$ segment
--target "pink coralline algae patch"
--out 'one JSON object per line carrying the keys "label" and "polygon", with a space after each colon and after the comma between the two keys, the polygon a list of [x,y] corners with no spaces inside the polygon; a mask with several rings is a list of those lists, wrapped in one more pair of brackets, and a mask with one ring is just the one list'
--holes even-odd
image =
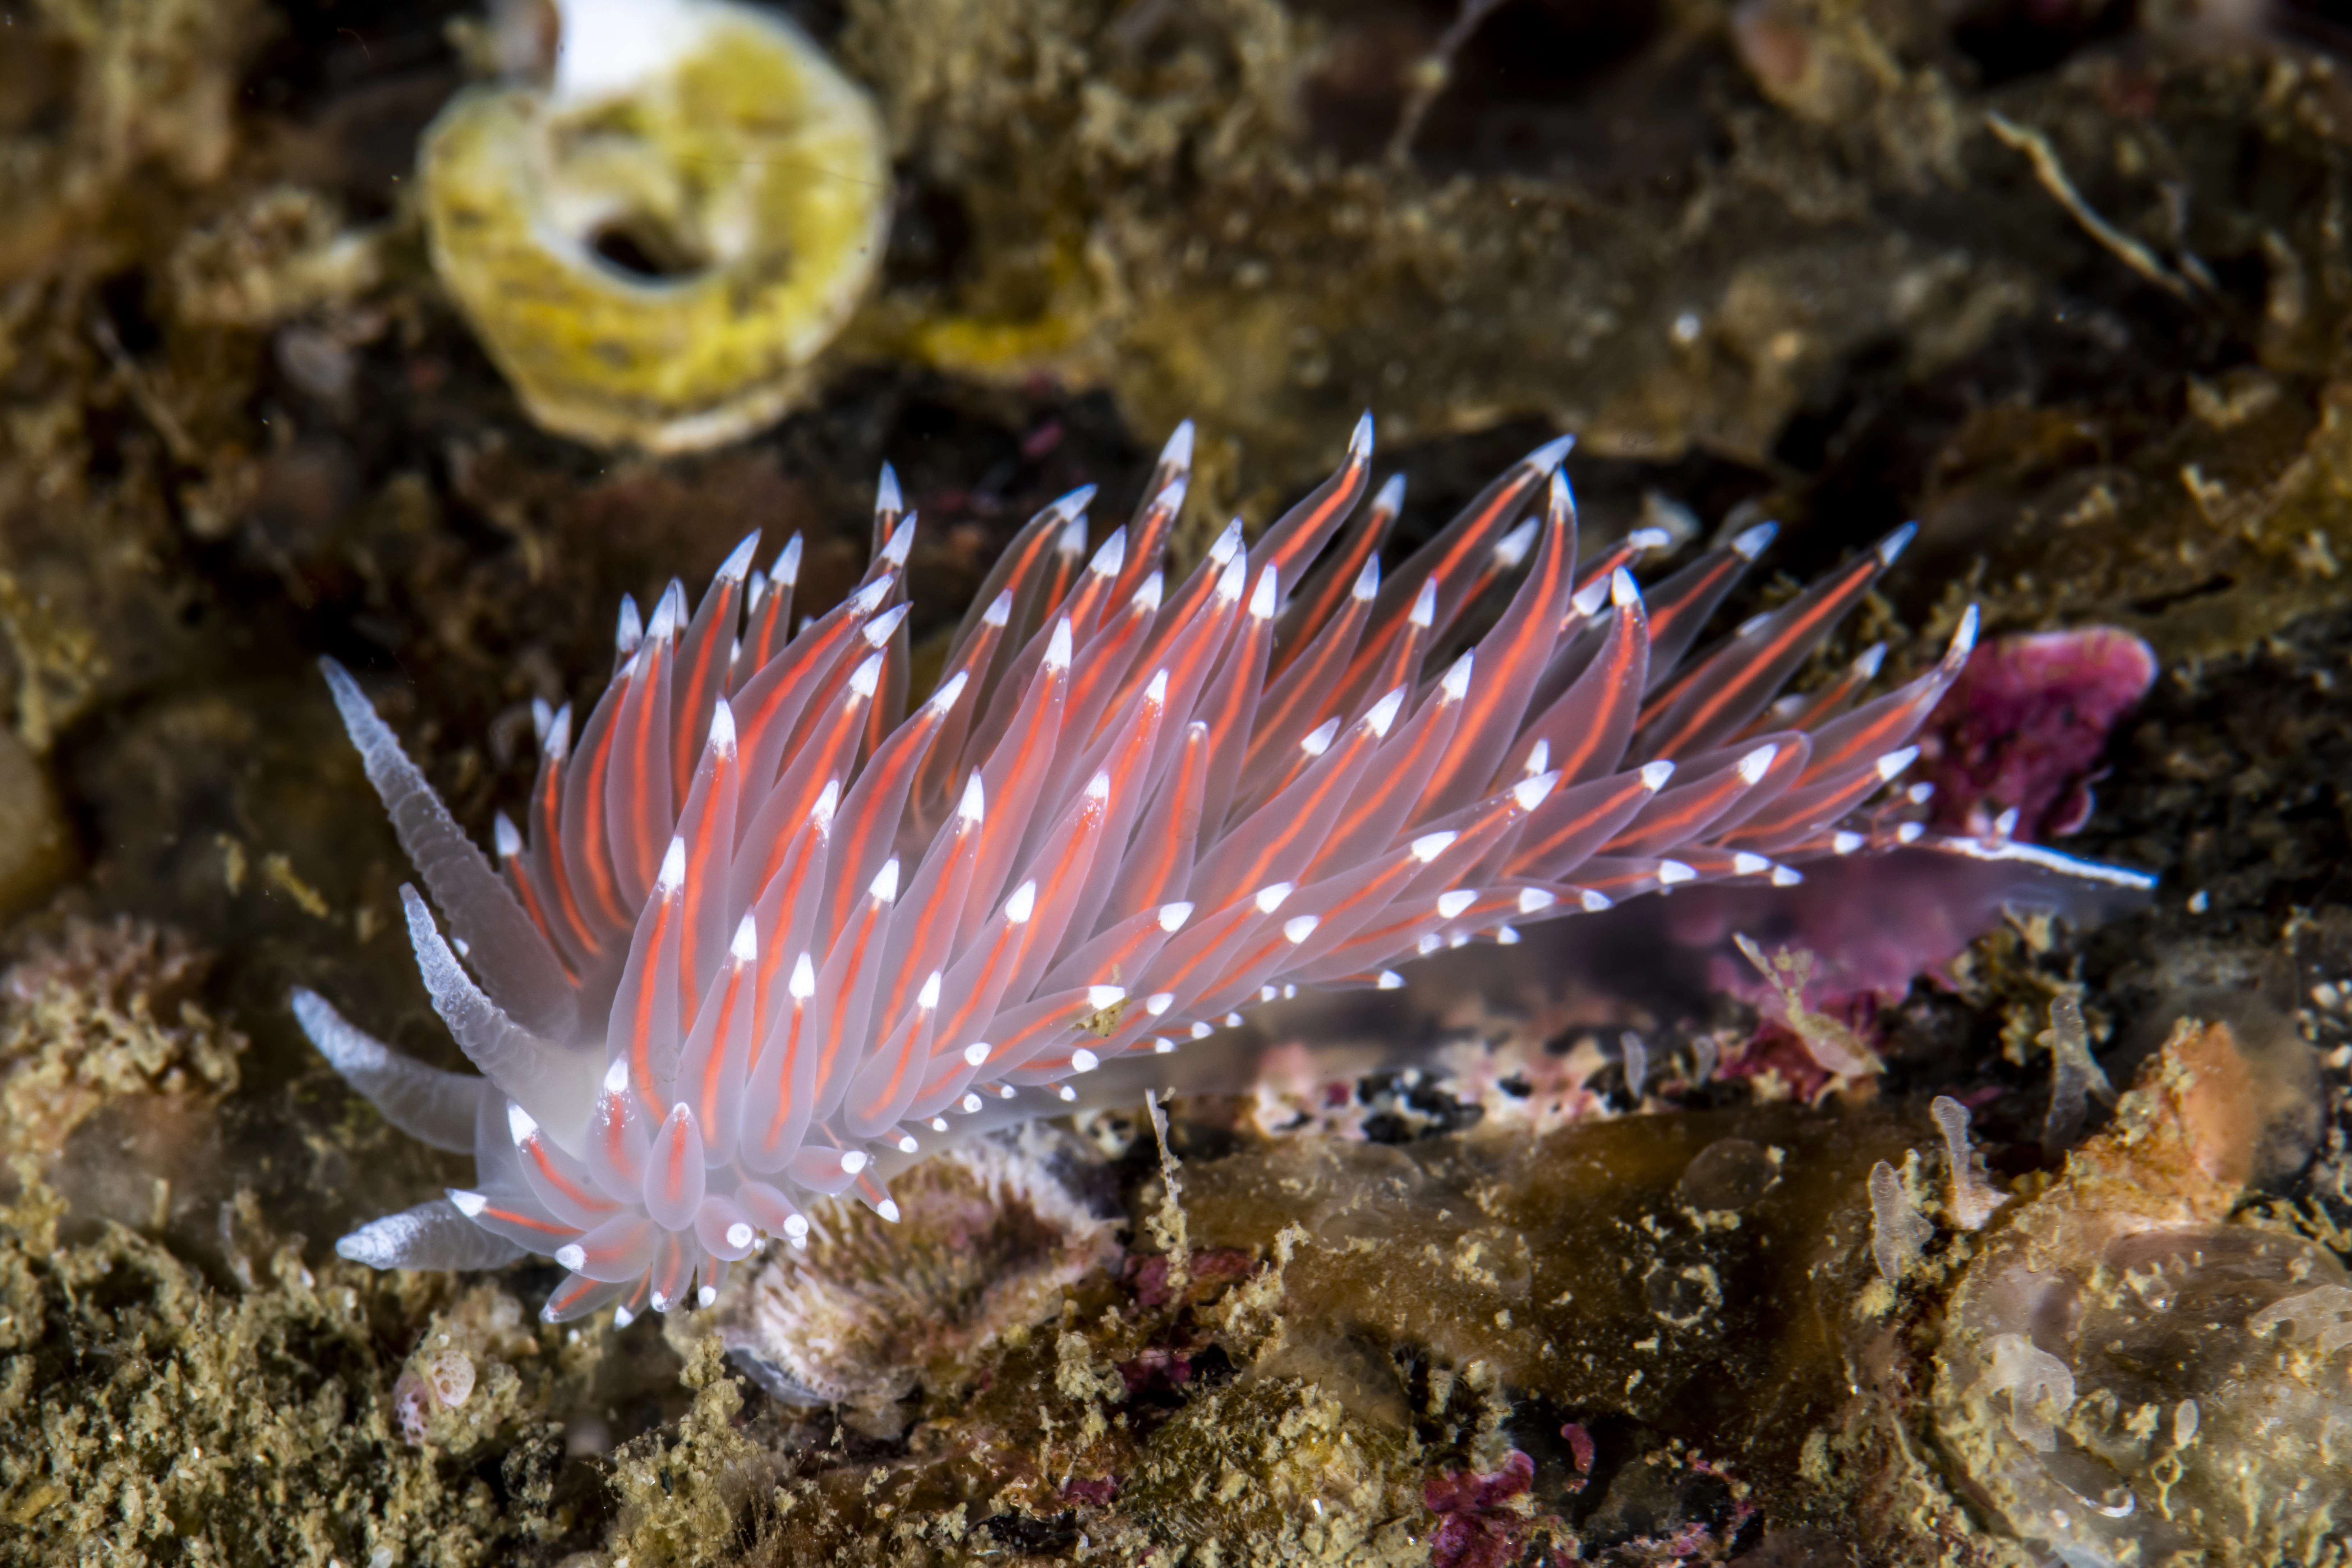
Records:
{"label": "pink coralline algae patch", "polygon": [[[2101,775],[2097,764],[2114,725],[2146,695],[2158,672],[2154,653],[2141,638],[2114,628],[2095,627],[1997,638],[1977,647],[1922,731],[1917,777],[1934,784],[1933,825],[1945,831],[1977,836],[1994,834],[2036,842],[2073,834],[2084,825],[2094,805],[2090,785]],[[2012,810],[2016,815],[2003,833],[2002,817]]]}
{"label": "pink coralline algae patch", "polygon": [[[1497,1568],[1522,1561],[1535,1520],[1517,1500],[1530,1492],[1535,1468],[1528,1454],[1513,1450],[1501,1469],[1492,1473],[1448,1472],[1430,1479],[1423,1487],[1423,1504],[1442,1520],[1431,1538],[1431,1568]],[[1545,1563],[1570,1561],[1564,1552],[1554,1550],[1542,1556]]]}

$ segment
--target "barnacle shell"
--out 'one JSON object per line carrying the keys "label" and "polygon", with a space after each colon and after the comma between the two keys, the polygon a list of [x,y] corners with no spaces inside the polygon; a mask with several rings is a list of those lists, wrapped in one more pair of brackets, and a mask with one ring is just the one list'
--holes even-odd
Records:
{"label": "barnacle shell", "polygon": [[2223,1564],[2317,1559],[2323,1540],[2352,1524],[2352,1356],[2335,1330],[2337,1303],[2352,1299],[2342,1265],[2317,1241],[2278,1226],[2231,1215],[2267,1143],[2296,1136],[2308,1069],[2295,1041],[2269,1051],[2244,1047],[2228,1027],[2183,1026],[2118,1110],[2116,1128],[2076,1151],[2063,1180],[1992,1231],[1989,1247],[1969,1268],[1948,1310],[1935,1404],[1939,1437],[1959,1461],[1971,1490],[2021,1540],[2076,1568],[2190,1561]]}
{"label": "barnacle shell", "polygon": [[[961,1364],[998,1337],[1055,1316],[1064,1289],[1096,1268],[1114,1267],[1120,1254],[1116,1218],[1098,1213],[1070,1184],[1092,1161],[1076,1141],[1044,1124],[1033,1124],[954,1147],[909,1171],[893,1184],[900,1215],[891,1224],[863,1206],[831,1205],[818,1215],[804,1250],[777,1245],[720,1299],[715,1324],[736,1362],[772,1392],[798,1401],[843,1403],[868,1414],[887,1410],[941,1359]],[[709,1322],[695,1320],[675,1331],[689,1341],[711,1331]]]}
{"label": "barnacle shell", "polygon": [[[419,159],[434,266],[537,422],[555,432],[598,444],[674,451],[720,443],[773,420],[796,396],[803,366],[830,341],[856,304],[882,253],[891,179],[879,123],[868,97],[783,17],[718,0],[669,0],[625,7],[604,0],[571,0],[562,7],[565,40],[551,88],[483,85],[459,94],[425,134]],[[633,253],[651,270],[627,268],[608,258]]]}

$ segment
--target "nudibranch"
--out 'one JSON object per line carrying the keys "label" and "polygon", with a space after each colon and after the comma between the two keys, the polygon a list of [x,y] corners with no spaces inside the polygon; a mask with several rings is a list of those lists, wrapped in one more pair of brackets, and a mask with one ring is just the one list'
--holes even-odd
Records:
{"label": "nudibranch", "polygon": [[892,185],[883,131],[870,99],[782,15],[723,0],[559,0],[561,35],[549,85],[480,85],[459,93],[424,134],[418,163],[434,268],[537,424],[582,441],[663,451],[711,446],[759,428],[783,412],[802,387],[803,367],[837,332],[866,290],[884,251]]}
{"label": "nudibranch", "polygon": [[1875,656],[1817,690],[1780,699],[1782,684],[1903,550],[1907,526],[1695,657],[1704,625],[1775,530],[1744,530],[1645,592],[1628,568],[1655,541],[1642,533],[1581,560],[1561,437],[1529,453],[1392,572],[1379,558],[1403,490],[1392,478],[1371,499],[1369,415],[1335,474],[1247,545],[1238,519],[1181,583],[1161,570],[1192,456],[1189,424],[1170,439],[1134,517],[1087,555],[1089,486],[1046,507],[1008,545],[957,634],[934,691],[909,712],[906,566],[916,521],[885,468],[864,584],[792,634],[798,536],[761,572],[747,538],[694,605],[674,581],[646,618],[624,601],[614,679],[586,718],[542,710],[542,758],[522,826],[499,817],[495,868],[454,821],[346,671],[324,664],[340,711],[448,933],[415,887],[403,888],[408,927],[431,999],[482,1078],[433,1070],[387,1051],[307,992],[294,1005],[311,1039],[394,1126],[477,1158],[477,1184],[345,1237],[341,1254],[383,1267],[481,1267],[537,1252],[570,1269],[546,1316],[704,1300],[764,1236],[803,1238],[813,1198],[851,1196],[894,1218],[884,1178],[947,1137],[1050,1113],[1077,1097],[1070,1080],[1119,1058],[1176,1052],[1253,1004],[1311,988],[1402,986],[1395,964],[1473,941],[1517,942],[1519,926],[1691,884],[1792,885],[1808,861],[1937,843],[1897,784],[1918,751],[1909,739],[1969,656],[1973,610],[1937,664],[1888,693],[1860,701]]}

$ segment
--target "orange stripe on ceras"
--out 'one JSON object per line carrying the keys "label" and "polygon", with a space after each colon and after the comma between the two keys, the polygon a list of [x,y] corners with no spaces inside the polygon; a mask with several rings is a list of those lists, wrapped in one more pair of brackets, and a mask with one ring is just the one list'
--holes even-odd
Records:
{"label": "orange stripe on ceras", "polygon": [[695,737],[719,689],[718,665],[723,643],[730,643],[740,586],[730,580],[721,580],[710,589],[721,598],[703,627],[703,635],[684,647],[686,656],[674,678],[672,716],[674,737],[673,769],[674,800],[684,801],[698,761],[695,749]]}
{"label": "orange stripe on ceras", "polygon": [[567,980],[576,986],[580,978],[565,954],[564,945],[558,938],[522,858],[519,855],[506,867],[514,890],[527,915],[548,940],[548,946]]}
{"label": "orange stripe on ceras", "polygon": [[624,738],[619,754],[629,807],[625,816],[633,836],[629,847],[643,881],[652,884],[663,847],[646,836],[646,822],[638,805],[651,796],[656,770],[667,768],[667,748],[654,731],[655,694],[667,664],[670,653],[666,640],[654,649],[653,667],[641,667],[642,690],[632,690],[630,702],[624,705],[623,716],[632,721],[632,732]]}
{"label": "orange stripe on ceras", "polygon": [[980,998],[993,989],[996,973],[1006,965],[1014,927],[1008,922],[1000,928],[988,957],[973,984],[963,992],[961,1005],[942,1017],[933,1037],[950,1049],[960,1048],[962,1032],[971,1026]]}
{"label": "orange stripe on ceras", "polygon": [[[860,1115],[871,1116],[889,1102],[905,1079],[912,1059],[919,1031],[913,1020],[908,1020],[906,1039],[898,1053],[888,1078],[861,1110]],[[879,1037],[887,1039],[887,1034]]]}
{"label": "orange stripe on ceras", "polygon": [[1507,874],[1515,874],[1538,864],[1589,826],[1592,820],[1622,808],[1630,797],[1652,793],[1638,772],[1622,774],[1620,785],[1583,816],[1569,817],[1556,829],[1533,846],[1522,841],[1507,864]]}
{"label": "orange stripe on ceras", "polygon": [[790,878],[779,896],[777,930],[762,940],[755,1002],[756,1016],[766,1017],[772,984],[789,961],[797,957],[798,952],[786,952],[789,923],[810,870],[816,864],[816,847],[826,837],[812,824],[807,834],[792,836],[778,851],[779,865],[769,868],[754,903],[763,900],[768,887],[782,869],[781,863],[793,847],[801,851],[790,863]]}
{"label": "orange stripe on ceras", "polygon": [[680,1138],[670,1140],[668,1157],[659,1173],[666,1194],[674,1197],[681,1190],[684,1177],[684,1163],[687,1152],[686,1140]]}
{"label": "orange stripe on ceras", "polygon": [[777,1090],[765,1131],[759,1141],[760,1148],[772,1152],[777,1138],[795,1110],[797,1058],[805,1021],[805,1001],[795,996],[789,1002],[790,1016],[779,1047],[782,1053],[778,1077]]}
{"label": "orange stripe on ceras", "polygon": [[587,828],[583,837],[583,852],[588,867],[591,893],[603,908],[606,925],[625,928],[632,923],[632,914],[621,900],[611,856],[606,810],[607,772],[618,716],[616,711],[612,721],[596,728],[593,743],[586,754],[574,760],[573,768],[580,775],[579,797],[582,820]]}
{"label": "orange stripe on ceras", "polygon": [[[1480,510],[1440,558],[1429,564],[1426,570],[1414,572],[1418,559],[1406,563],[1411,584],[1416,595],[1422,583],[1434,580],[1444,593],[1447,580],[1460,568],[1463,562],[1481,549],[1491,549],[1494,542],[1488,537],[1498,519],[1519,507],[1533,489],[1549,476],[1522,462],[1515,465],[1491,501]],[[1393,626],[1409,617],[1412,597],[1402,595],[1392,602],[1402,605],[1391,619],[1376,623],[1384,637]]]}
{"label": "orange stripe on ceras", "polygon": [[486,1206],[480,1213],[482,1216],[519,1226],[544,1235],[570,1238],[582,1234],[576,1227],[550,1222],[509,1209]]}
{"label": "orange stripe on ceras", "polygon": [[1267,562],[1278,570],[1278,582],[1295,582],[1304,566],[1310,545],[1318,552],[1326,541],[1317,537],[1335,516],[1351,509],[1361,495],[1370,465],[1370,454],[1352,451],[1341,468],[1327,484],[1328,494],[1309,510],[1298,518],[1283,544],[1270,554]]}
{"label": "orange stripe on ceras", "polygon": [[1079,1021],[1089,1015],[1084,999],[1074,999],[1069,1016],[1049,1014],[1034,1020],[1007,1037],[991,1042],[991,1050],[985,1065],[992,1066],[1004,1059],[1022,1046],[1048,1034],[1076,1027]]}
{"label": "orange stripe on ceras", "polygon": [[[1510,686],[1514,668],[1533,658],[1546,658],[1557,636],[1558,610],[1546,610],[1546,605],[1564,603],[1572,565],[1564,526],[1555,522],[1541,543],[1541,552],[1551,558],[1549,574],[1541,584],[1529,581],[1536,595],[1508,643],[1498,647],[1492,637],[1479,646],[1463,713],[1454,731],[1456,738],[1478,733],[1500,719],[1499,703]],[[1423,789],[1423,799],[1443,799],[1450,790],[1467,781],[1483,786],[1488,780],[1465,781],[1462,773],[1475,762],[1473,747],[1456,744],[1442,758]]]}
{"label": "orange stripe on ceras", "polygon": [[739,959],[730,962],[727,984],[720,999],[719,1017],[712,1035],[712,1048],[705,1062],[697,1115],[705,1126],[717,1126],[719,1114],[716,1099],[727,1062],[728,1042],[742,996],[744,974],[748,966]]}
{"label": "orange stripe on ceras", "polygon": [[[956,920],[958,912],[936,900],[911,911],[915,921],[906,950],[910,958],[927,952],[929,939],[942,921]],[[905,963],[892,979],[885,1004],[877,1017],[883,1026],[879,1033],[885,1038],[905,1008],[908,991],[919,984],[917,973],[919,963]],[[958,828],[956,840],[950,849],[942,885],[953,879],[956,858],[971,853],[976,847],[977,826],[967,823]],[[928,971],[920,978],[928,980]]]}
{"label": "orange stripe on ceras", "polygon": [[1664,854],[1728,809],[1730,804],[1752,787],[1734,768],[1727,769],[1710,784],[1692,789],[1674,799],[1670,809],[1655,815],[1643,814],[1596,851],[1602,856],[1620,855]]}
{"label": "orange stripe on ceras", "polygon": [[1037,881],[1036,910],[1030,921],[1022,923],[1014,963],[1015,973],[1025,963],[1043,921],[1040,915],[1055,901],[1070,879],[1082,852],[1098,838],[1108,804],[1087,798],[1073,831],[1062,839],[1058,855],[1049,871]]}
{"label": "orange stripe on ceras", "polygon": [[[732,751],[719,757],[698,821],[680,825],[687,855],[685,890],[698,899],[722,897],[724,892],[704,879],[712,876],[711,865],[721,840],[722,826],[716,822],[717,806],[721,797],[720,778],[725,770],[735,765]],[[680,983],[681,1030],[689,1029],[701,998],[694,992],[693,977],[701,972],[703,955],[697,950],[701,922],[689,922],[680,931]]]}
{"label": "orange stripe on ceras", "polygon": [[547,1182],[568,1199],[592,1213],[610,1213],[617,1211],[619,1205],[598,1194],[588,1192],[563,1173],[548,1154],[539,1135],[534,1132],[524,1140],[520,1148]]}
{"label": "orange stripe on ceras", "polygon": [[829,1082],[835,1062],[843,1043],[840,1016],[848,998],[848,985],[856,981],[879,921],[880,910],[885,907],[878,899],[869,899],[867,912],[859,921],[842,972],[844,982],[831,1001],[832,1016],[816,1069],[815,1082],[821,1089]]}
{"label": "orange stripe on ceras", "polygon": [[[1749,674],[1726,682],[1688,713],[1676,716],[1673,727],[1642,740],[1658,754],[1668,754],[1720,715],[1727,707],[1752,694],[1754,679],[1792,645],[1812,637],[1824,624],[1843,617],[1853,596],[1865,589],[1882,566],[1874,553],[1864,552],[1830,580],[1828,590],[1809,608],[1773,626],[1771,636],[1753,647],[1740,650]],[[1657,710],[1663,716],[1672,711],[1669,704]]]}
{"label": "orange stripe on ceras", "polygon": [[[911,774],[928,742],[943,722],[945,715],[927,703],[914,721],[901,727],[886,743],[883,752],[870,763],[858,782],[862,785],[871,783],[870,797],[880,801],[898,792],[896,780]],[[849,824],[841,870],[845,873],[835,892],[833,908],[828,912],[828,929],[836,929],[846,920],[851,900],[864,889],[851,886],[847,875],[861,866],[866,849],[877,835],[895,834],[898,817],[903,814],[903,802],[899,810],[886,814],[869,810]]]}
{"label": "orange stripe on ceras", "polygon": [[560,832],[562,766],[551,763],[542,770],[544,775],[535,792],[532,811],[533,843],[547,847],[546,858],[551,887],[551,913],[562,919],[580,951],[592,958],[599,953],[602,944],[593,934],[572,886]]}
{"label": "orange stripe on ceras", "polygon": [[[1369,526],[1349,536],[1340,554],[1332,562],[1328,576],[1321,577],[1297,612],[1295,636],[1288,646],[1276,647],[1270,660],[1268,682],[1280,678],[1316,641],[1335,617],[1347,608],[1366,562],[1370,558],[1377,542],[1377,526]],[[1363,612],[1369,619],[1370,605],[1366,604]]]}
{"label": "orange stripe on ceras", "polygon": [[[1343,622],[1328,641],[1317,639],[1307,663],[1278,695],[1273,712],[1266,712],[1263,701],[1254,722],[1250,747],[1245,753],[1244,771],[1255,769],[1267,748],[1294,725],[1300,710],[1308,704],[1331,701],[1343,694],[1340,685],[1332,679],[1332,668],[1354,651],[1344,633],[1344,618],[1351,616],[1360,619],[1369,617],[1370,605],[1353,601],[1342,613]],[[1277,678],[1270,659],[1267,680],[1268,695],[1272,695]]]}
{"label": "orange stripe on ceras", "polygon": [[632,1080],[651,1121],[657,1123],[667,1111],[656,1096],[650,1071],[649,1047],[654,1002],[657,988],[655,979],[660,964],[671,921],[675,919],[680,901],[679,893],[671,889],[657,896],[655,927],[648,940],[647,961],[631,1020],[630,1055]]}
{"label": "orange stripe on ceras", "polygon": [[[1296,806],[1285,805],[1289,826],[1267,842],[1235,879],[1238,886],[1255,888],[1263,885],[1260,881],[1275,860],[1311,828],[1336,792],[1356,782],[1354,764],[1370,739],[1369,727],[1360,724],[1342,744],[1347,748]],[[1284,797],[1278,793],[1267,802],[1268,806],[1283,803]]]}
{"label": "orange stripe on ceras", "polygon": [[[1549,764],[1559,772],[1563,783],[1582,782],[1601,744],[1610,738],[1618,705],[1639,705],[1642,694],[1630,684],[1636,659],[1645,658],[1648,641],[1643,613],[1638,603],[1617,610],[1618,623],[1601,652],[1606,657],[1612,646],[1616,652],[1600,676],[1610,694],[1582,733],[1556,750]],[[1594,672],[1590,668],[1579,676],[1580,680]]]}

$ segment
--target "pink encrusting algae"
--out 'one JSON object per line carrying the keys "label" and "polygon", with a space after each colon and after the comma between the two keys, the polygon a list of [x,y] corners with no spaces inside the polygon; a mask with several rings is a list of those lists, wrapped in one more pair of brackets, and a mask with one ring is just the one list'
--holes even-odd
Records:
{"label": "pink encrusting algae", "polygon": [[584,722],[542,711],[542,762],[521,828],[499,817],[497,868],[465,837],[344,669],[324,663],[341,712],[449,935],[414,887],[402,893],[431,999],[482,1078],[433,1070],[388,1051],[305,991],[294,1006],[319,1047],[397,1127],[477,1156],[477,1185],[357,1230],[338,1249],[380,1267],[482,1267],[536,1252],[572,1271],[545,1306],[550,1320],[711,1300],[728,1268],[772,1235],[798,1241],[813,1197],[851,1195],[895,1218],[882,1177],[947,1136],[1047,1112],[1076,1096],[1068,1080],[1118,1057],[1175,1051],[1249,1004],[1306,987],[1400,986],[1393,964],[1473,940],[1517,941],[1517,926],[1687,883],[1793,884],[1801,862],[1922,841],[1908,798],[1870,804],[1916,757],[1909,738],[1969,657],[1973,611],[1940,663],[1889,694],[1857,703],[1863,678],[1775,704],[1779,688],[1901,551],[1907,527],[1696,658],[1684,657],[1772,528],[1747,530],[1644,594],[1627,571],[1642,535],[1580,569],[1563,438],[1538,448],[1495,481],[1433,540],[1384,576],[1377,554],[1402,492],[1393,479],[1367,506],[1372,428],[1364,419],[1338,473],[1245,547],[1237,520],[1180,584],[1160,571],[1190,467],[1190,426],[1170,440],[1137,517],[1086,559],[1087,489],[1051,505],[1013,540],[966,619],[933,693],[909,714],[905,570],[915,520],[885,470],[872,567],[858,592],[788,636],[799,539],[761,574],[747,539],[692,610],[674,582],[644,622],[625,604],[614,678]]}

